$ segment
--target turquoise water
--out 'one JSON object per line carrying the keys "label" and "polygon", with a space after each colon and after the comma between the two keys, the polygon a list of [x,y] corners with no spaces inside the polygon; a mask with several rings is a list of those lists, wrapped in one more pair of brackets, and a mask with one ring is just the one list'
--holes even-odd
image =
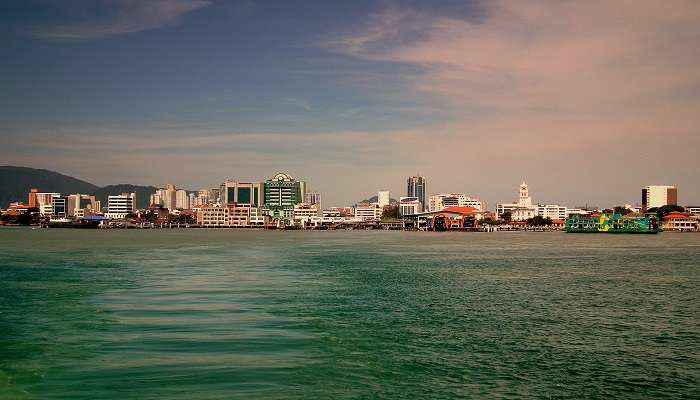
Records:
{"label": "turquoise water", "polygon": [[620,235],[579,235],[556,233],[301,232],[215,230],[129,231],[36,230],[0,228],[0,399],[164,399],[437,398],[700,398],[700,234]]}

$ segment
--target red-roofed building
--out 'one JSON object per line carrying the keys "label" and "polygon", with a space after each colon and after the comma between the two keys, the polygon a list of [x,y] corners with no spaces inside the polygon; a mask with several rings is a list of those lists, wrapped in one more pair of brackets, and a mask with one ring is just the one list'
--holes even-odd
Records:
{"label": "red-roofed building", "polygon": [[661,227],[665,231],[694,231],[698,229],[698,221],[694,219],[688,214],[674,211],[664,216]]}
{"label": "red-roofed building", "polygon": [[476,208],[468,206],[460,207],[454,206],[456,207],[448,207],[442,210],[441,212],[443,213],[447,212],[448,213],[454,213],[458,214],[467,215],[473,214],[478,211]]}

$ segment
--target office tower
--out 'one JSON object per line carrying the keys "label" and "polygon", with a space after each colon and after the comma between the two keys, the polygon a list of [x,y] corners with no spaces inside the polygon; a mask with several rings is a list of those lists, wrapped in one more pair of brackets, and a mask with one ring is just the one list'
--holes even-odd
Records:
{"label": "office tower", "polygon": [[248,204],[254,207],[261,207],[264,202],[264,186],[262,182],[240,182],[233,180],[228,180],[221,184],[220,189],[221,203],[226,204],[236,203],[239,204]]}
{"label": "office tower", "polygon": [[305,200],[306,186],[306,182],[295,180],[291,175],[284,173],[278,173],[265,182],[265,191],[264,195],[265,201],[265,206],[269,211],[271,216],[276,217],[293,217],[293,213],[294,205],[301,203]]}
{"label": "office tower", "polygon": [[418,211],[422,212],[426,203],[426,178],[419,176],[412,176],[407,179],[407,197],[414,197],[418,199],[421,204]]}
{"label": "office tower", "polygon": [[136,197],[136,193],[123,193],[119,195],[114,195],[108,196],[108,211],[106,215],[107,218],[120,219],[125,218],[127,214],[133,213],[135,211]]}

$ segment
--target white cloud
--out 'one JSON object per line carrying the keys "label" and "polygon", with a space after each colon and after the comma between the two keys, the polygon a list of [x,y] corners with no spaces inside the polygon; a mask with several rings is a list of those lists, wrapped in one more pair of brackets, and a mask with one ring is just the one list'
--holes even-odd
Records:
{"label": "white cloud", "polygon": [[84,17],[69,24],[47,27],[38,27],[31,30],[32,34],[39,38],[49,40],[91,40],[105,37],[138,32],[160,28],[177,24],[183,15],[209,5],[209,0],[102,0],[101,4],[106,8],[107,12],[105,16],[96,16]]}

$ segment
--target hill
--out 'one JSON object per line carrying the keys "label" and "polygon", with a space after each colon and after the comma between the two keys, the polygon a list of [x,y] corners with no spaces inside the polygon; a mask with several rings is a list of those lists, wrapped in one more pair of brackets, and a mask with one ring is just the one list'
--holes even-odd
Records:
{"label": "hill", "polygon": [[[357,203],[374,203],[378,201],[378,196],[376,195],[373,196],[368,198]],[[390,204],[394,204],[398,203],[398,200],[394,199],[395,198],[390,198]]]}
{"label": "hill", "polygon": [[157,188],[152,186],[143,186],[127,184],[118,184],[116,185],[109,185],[98,189],[93,192],[97,200],[100,200],[103,207],[107,205],[107,199],[109,195],[117,195],[123,193],[129,193],[133,192],[136,193],[136,207],[140,209],[149,207],[150,195],[154,193]]}
{"label": "hill", "polygon": [[27,202],[28,191],[32,188],[37,188],[43,192],[57,192],[62,194],[77,193],[92,193],[99,189],[99,187],[88,182],[56,172],[43,169],[37,169],[25,167],[11,166],[0,166],[0,206],[5,207],[11,202],[18,201]]}

